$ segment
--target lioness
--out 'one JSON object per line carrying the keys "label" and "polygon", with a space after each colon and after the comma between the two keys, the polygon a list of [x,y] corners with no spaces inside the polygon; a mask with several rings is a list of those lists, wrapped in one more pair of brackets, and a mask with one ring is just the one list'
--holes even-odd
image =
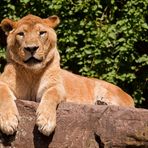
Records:
{"label": "lioness", "polygon": [[55,128],[56,124],[56,109],[58,104],[62,101],[66,101],[78,103],[83,104],[96,104],[97,101],[102,101],[110,105],[131,106],[135,106],[132,98],[118,87],[105,81],[78,76],[60,68],[60,57],[57,48],[57,37],[55,32],[53,28],[57,26],[60,22],[58,16],[52,16],[45,19],[32,15],[28,15],[17,21],[13,21],[9,19],[5,19],[1,22],[1,26],[3,30],[7,35],[7,61],[8,63],[5,68],[3,73],[0,76],[0,130],[4,133],[8,135],[13,134],[17,129],[19,118],[18,111],[14,100],[19,99],[30,100],[40,102],[37,111],[37,118],[36,123],[38,127],[39,131],[45,135],[50,135]]}

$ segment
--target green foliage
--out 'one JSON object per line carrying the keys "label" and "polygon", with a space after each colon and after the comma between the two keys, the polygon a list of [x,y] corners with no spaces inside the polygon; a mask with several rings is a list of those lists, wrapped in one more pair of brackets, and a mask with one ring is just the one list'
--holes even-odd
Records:
{"label": "green foliage", "polygon": [[0,8],[1,20],[6,17],[8,17],[16,20],[21,17],[29,13],[37,15],[41,17],[47,17],[54,14],[58,15],[61,19],[61,23],[57,29],[58,39],[58,45],[61,56],[61,66],[72,71],[86,76],[100,78],[116,84],[133,96],[137,105],[143,107],[148,107],[144,104],[148,103],[148,96],[146,96],[148,91],[147,87],[148,77],[148,55],[147,57],[148,49],[148,1],[146,0],[80,0],[35,0],[5,0],[1,2]]}

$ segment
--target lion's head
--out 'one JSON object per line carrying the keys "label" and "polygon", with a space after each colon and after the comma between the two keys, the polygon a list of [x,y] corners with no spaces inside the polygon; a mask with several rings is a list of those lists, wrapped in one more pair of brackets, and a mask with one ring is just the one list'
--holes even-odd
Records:
{"label": "lion's head", "polygon": [[13,21],[9,19],[5,19],[1,22],[1,26],[2,28],[8,36],[7,39],[7,59],[8,61],[17,63],[27,68],[34,69],[40,69],[44,67],[52,59],[56,51],[56,45],[57,39],[56,34],[53,28],[57,26],[59,23],[59,18],[56,16],[52,16],[45,19],[32,15],[28,15],[17,21]]}

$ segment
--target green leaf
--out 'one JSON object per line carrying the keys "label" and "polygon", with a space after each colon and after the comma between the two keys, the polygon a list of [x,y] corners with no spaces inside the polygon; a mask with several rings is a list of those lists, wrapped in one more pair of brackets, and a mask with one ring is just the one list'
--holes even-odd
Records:
{"label": "green leaf", "polygon": [[27,3],[31,0],[19,0],[24,3]]}
{"label": "green leaf", "polygon": [[110,32],[112,33],[109,33],[109,38],[114,39],[116,39],[116,34],[114,32]]}
{"label": "green leaf", "polygon": [[145,23],[143,23],[142,26],[143,28],[148,29],[148,25]]}

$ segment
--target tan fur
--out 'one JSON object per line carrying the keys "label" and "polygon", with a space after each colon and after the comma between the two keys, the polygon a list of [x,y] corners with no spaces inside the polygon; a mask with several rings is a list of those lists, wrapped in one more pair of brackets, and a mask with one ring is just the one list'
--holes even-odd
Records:
{"label": "tan fur", "polygon": [[85,104],[94,104],[98,101],[106,102],[108,104],[118,105],[125,106],[134,106],[132,98],[118,87],[104,81],[100,80],[83,77],[73,74],[60,68],[60,59],[59,54],[57,50],[57,39],[56,34],[53,28],[59,23],[59,19],[57,16],[53,16],[46,19],[42,19],[36,16],[28,15],[16,22],[9,19],[5,19],[1,22],[1,26],[8,36],[7,39],[7,59],[8,63],[0,77],[0,127],[1,131],[8,135],[14,133],[17,129],[19,118],[18,112],[14,100],[19,99],[30,100],[40,102],[39,106],[37,110],[37,118],[36,123],[39,129],[43,134],[48,135],[52,133],[56,125],[56,110],[57,106],[61,101],[65,101],[78,103]]}

